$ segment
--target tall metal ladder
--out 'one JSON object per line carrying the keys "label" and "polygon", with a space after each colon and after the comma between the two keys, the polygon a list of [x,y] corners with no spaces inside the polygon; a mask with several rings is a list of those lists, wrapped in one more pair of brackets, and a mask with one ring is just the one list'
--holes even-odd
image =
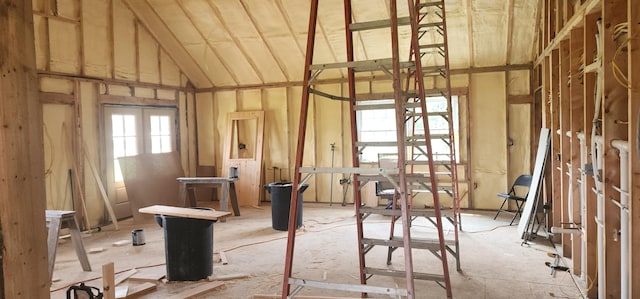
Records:
{"label": "tall metal ladder", "polygon": [[[310,287],[368,293],[386,294],[395,297],[405,296],[409,298],[416,298],[414,279],[432,280],[445,288],[447,299],[452,297],[446,251],[453,253],[447,246],[443,231],[442,215],[438,207],[426,212],[411,209],[409,202],[413,192],[422,189],[431,191],[435,208],[440,206],[439,191],[446,189],[438,187],[435,162],[433,158],[426,102],[427,96],[424,81],[421,46],[419,42],[420,32],[421,9],[434,5],[439,6],[444,13],[444,4],[442,0],[437,2],[426,2],[418,0],[407,0],[409,18],[398,18],[396,0],[390,0],[390,20],[376,20],[352,24],[351,0],[345,0],[345,17],[347,61],[343,63],[313,65],[313,54],[318,7],[318,0],[312,0],[308,36],[304,78],[293,188],[297,190],[315,173],[353,173],[354,197],[357,222],[358,248],[360,271],[360,284],[348,284],[314,281],[291,277],[292,273],[299,192],[292,192],[287,249],[282,294],[282,298],[292,298],[304,287]],[[302,167],[309,99],[310,93],[336,100],[348,100],[351,110],[351,127],[353,168],[326,168]],[[388,104],[359,105],[356,101],[355,73],[381,71],[393,79],[393,107],[395,111],[397,140],[392,142],[358,142],[356,111],[364,109],[384,109]],[[392,58],[354,62],[354,50],[353,32],[390,27]],[[396,210],[374,209],[361,207],[362,200],[360,195],[361,183],[386,180],[394,186],[399,206]],[[401,220],[401,236],[384,239],[364,238],[364,220],[372,214],[391,215]],[[359,155],[366,146],[397,146],[397,168],[360,168]],[[347,69],[348,97],[324,93],[312,88],[313,82],[324,69],[340,68]],[[404,270],[367,267],[365,256],[375,246],[384,246],[392,248],[404,248]],[[440,259],[442,275],[414,271],[413,248],[429,250]],[[411,221],[416,216],[424,216],[432,220],[437,230],[437,238],[433,240],[417,240],[411,238]],[[411,31],[411,60],[404,62],[399,61],[398,26],[408,26]],[[406,285],[400,288],[368,285],[367,281],[374,275],[398,277],[405,277]],[[412,154],[407,157],[407,146],[419,147],[429,172],[417,173],[408,172],[406,166],[416,164]],[[407,121],[416,117],[422,120],[423,135],[407,135]],[[407,69],[415,81],[416,91],[403,90],[401,82],[401,69]],[[446,67],[447,90],[445,94],[450,95],[450,86],[448,82],[448,59]],[[435,46],[424,44],[424,49]],[[301,173],[308,173],[303,179]],[[444,48],[446,52],[446,39]]]}

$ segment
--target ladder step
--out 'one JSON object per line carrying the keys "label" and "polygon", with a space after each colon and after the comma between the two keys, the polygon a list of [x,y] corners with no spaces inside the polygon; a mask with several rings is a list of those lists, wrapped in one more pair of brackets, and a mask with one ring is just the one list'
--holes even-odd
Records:
{"label": "ladder step", "polygon": [[424,44],[419,46],[420,49],[427,49],[440,48],[444,48],[445,44],[443,43],[437,43],[435,44]]}
{"label": "ladder step", "polygon": [[431,7],[434,6],[442,7],[443,3],[443,1],[436,1],[432,2],[428,2],[420,3],[417,4],[417,8]]}
{"label": "ladder step", "polygon": [[[360,214],[372,214],[386,216],[393,216],[400,217],[402,211],[399,209],[387,209],[383,207],[360,207]],[[412,217],[435,217],[435,209],[423,209],[411,208],[409,211],[409,215]],[[453,217],[453,209],[440,209],[441,217]],[[446,244],[450,245],[453,243],[448,243]]]}
{"label": "ladder step", "polygon": [[[406,277],[405,271],[399,270],[384,269],[364,267],[364,271],[366,274],[375,275],[387,276],[396,277],[402,277],[400,278]],[[445,277],[443,275],[423,273],[417,272],[413,273],[415,279],[443,282]]]}
{"label": "ladder step", "polygon": [[407,290],[398,288],[399,289],[385,287],[381,287],[366,285],[343,284],[339,283],[334,283],[319,281],[315,281],[304,279],[289,278],[287,282],[291,285],[296,285],[300,287],[309,287],[322,289],[326,289],[346,291],[354,292],[367,293],[384,294],[392,296],[392,297],[407,296]]}
{"label": "ladder step", "polygon": [[[404,241],[402,237],[393,237],[391,240],[387,239],[383,239],[363,238],[361,242],[364,245],[369,245],[389,247],[404,248]],[[414,249],[439,250],[440,242],[436,239],[418,239],[412,237],[411,240],[410,247]],[[446,245],[455,245],[455,242],[452,240],[444,240]]]}
{"label": "ladder step", "polygon": [[[364,101],[387,100],[394,100],[394,92],[384,92],[382,93],[374,93],[356,94],[356,101]],[[425,97],[440,97],[446,95],[446,89],[429,89],[425,91]],[[417,91],[411,90],[402,92],[403,97],[408,98],[416,98],[419,96]],[[431,68],[433,72],[439,72],[444,69],[444,66],[435,66],[431,67],[427,66],[423,66],[423,70]]]}
{"label": "ladder step", "polygon": [[426,23],[418,24],[418,28],[422,29],[426,28],[441,27],[445,24],[442,22],[429,22],[431,23]]}
{"label": "ladder step", "polygon": [[[390,58],[385,59],[365,60],[361,61],[345,62],[322,64],[311,65],[309,70],[320,70],[342,68],[352,68],[355,72],[373,71],[385,69],[391,69],[393,60]],[[400,69],[408,68],[412,68],[416,65],[411,61],[406,61],[404,62],[400,62]]]}
{"label": "ladder step", "polygon": [[[383,19],[385,20],[366,21],[368,22],[353,23],[349,25],[349,30],[354,31],[371,30],[376,29],[389,28],[391,25],[391,19]],[[410,17],[402,17],[397,20],[399,26],[403,26],[410,25]]]}
{"label": "ladder step", "polygon": [[[429,182],[429,176],[425,175],[417,174],[405,174],[405,180],[409,183],[420,183]],[[377,181],[388,182],[388,178],[382,175],[358,175],[358,181],[363,182],[372,182]],[[393,179],[397,183],[399,180],[397,174],[393,174],[388,176]]]}
{"label": "ladder step", "polygon": [[[447,134],[430,134],[430,139],[449,139],[451,135]],[[413,135],[413,140],[423,140],[425,139],[425,135],[423,134],[415,134],[417,135]]]}
{"label": "ladder step", "polygon": [[[428,165],[430,161],[426,160],[412,160],[405,163],[408,165]],[[452,162],[449,160],[434,160],[433,163],[435,165],[451,165]]]}

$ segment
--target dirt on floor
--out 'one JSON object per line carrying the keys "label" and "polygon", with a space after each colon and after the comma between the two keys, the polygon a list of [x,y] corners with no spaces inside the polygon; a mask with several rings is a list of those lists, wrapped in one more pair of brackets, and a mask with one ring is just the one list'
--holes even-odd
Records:
{"label": "dirt on floor", "polygon": [[[462,211],[462,229],[459,233],[459,254],[460,272],[456,268],[456,260],[452,254],[447,255],[453,298],[580,298],[581,294],[574,281],[578,279],[568,272],[557,272],[552,275],[545,263],[554,261],[547,253],[555,253],[556,249],[549,240],[540,236],[524,245],[517,234],[516,225],[509,226],[510,214],[493,221],[494,212]],[[268,203],[260,207],[241,207],[241,216],[229,217],[226,222],[217,222],[213,225],[214,251],[213,276],[209,279],[222,278],[223,285],[195,298],[251,298],[257,294],[282,294],[287,232],[272,229],[271,209]],[[51,290],[51,298],[66,298],[67,287],[81,283],[102,288],[102,265],[113,261],[116,274],[134,270],[141,273],[166,269],[164,230],[154,222],[139,224],[127,220],[120,222],[120,229],[116,231],[112,226],[103,227],[100,232],[84,233],[84,245],[89,253],[92,272],[83,272],[75,253],[74,248],[69,239],[62,238],[59,244]],[[315,281],[349,284],[359,284],[356,223],[352,206],[347,206],[304,203],[303,227],[297,232],[292,277]],[[192,282],[155,281],[156,289],[138,298],[167,298],[202,286],[210,280]],[[387,265],[387,248],[378,246],[366,254],[367,266],[382,268],[404,269],[403,250],[396,250],[392,257],[391,265]],[[413,257],[414,271],[428,273],[443,274],[442,262],[428,251],[414,249]],[[364,236],[388,238],[390,233],[390,217],[372,215],[365,220]],[[446,294],[444,289],[432,281],[415,280],[416,298],[445,298]],[[437,231],[427,219],[416,219],[412,226],[412,238],[435,237]],[[312,288],[304,288],[298,295],[311,296],[359,297],[360,293]],[[367,284],[393,288],[405,285],[404,278],[374,277]],[[145,245],[131,246],[131,232],[135,229],[144,229]],[[445,239],[455,240],[455,232],[451,223],[444,221]],[[120,286],[127,286],[131,291],[141,285],[140,281],[125,280]],[[221,262],[220,251],[225,253],[227,264]],[[561,264],[570,265],[571,260],[560,260]],[[113,246],[118,240],[125,245]]]}

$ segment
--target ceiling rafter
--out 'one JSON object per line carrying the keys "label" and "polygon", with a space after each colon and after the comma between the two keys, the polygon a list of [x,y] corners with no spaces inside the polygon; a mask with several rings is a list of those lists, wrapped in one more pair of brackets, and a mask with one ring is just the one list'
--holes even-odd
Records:
{"label": "ceiling rafter", "polygon": [[[175,0],[176,4],[180,7],[181,10],[189,20],[189,22],[195,29],[206,44],[207,46],[213,53],[218,59],[221,63],[223,67],[230,75],[233,80],[234,80],[235,84],[239,85],[241,81],[238,79],[237,75],[233,72],[231,68],[220,55],[220,54],[212,44],[209,41],[204,34],[192,19],[196,18],[185,8],[183,3],[179,0]],[[264,80],[261,81],[264,83]]]}
{"label": "ceiling rafter", "polygon": [[[222,26],[227,33],[231,38],[235,45],[240,51],[244,57],[251,66],[256,74],[258,74],[258,77],[264,85],[264,77],[257,66],[254,60],[251,56],[242,45],[242,44],[238,39],[232,32],[224,20],[221,13],[217,7],[209,0],[205,0],[207,4],[212,10]],[[286,76],[283,72],[283,75],[286,79]]]}
{"label": "ceiling rafter", "polygon": [[466,0],[466,4],[467,26],[468,34],[469,48],[468,65],[470,68],[474,67],[475,63],[474,58],[474,43],[472,17],[472,10],[471,8],[472,4],[472,0]]}
{"label": "ceiling rafter", "polygon": [[123,0],[123,2],[133,13],[140,22],[154,38],[158,44],[159,44],[178,66],[181,70],[196,87],[207,86],[214,86],[213,81],[190,54],[160,17],[147,0]]}
{"label": "ceiling rafter", "polygon": [[[286,71],[286,69],[280,59],[276,56],[272,46],[268,43],[259,27],[257,25],[256,21],[249,11],[246,5],[244,0],[239,0],[245,14],[250,18],[251,24],[256,31],[262,42],[265,45],[269,52],[273,57],[277,64],[279,69],[287,80],[290,81],[291,79]],[[263,81],[264,84],[264,80]]]}
{"label": "ceiling rafter", "polygon": [[506,65],[509,65],[511,62],[511,54],[513,38],[512,38],[514,23],[514,12],[515,0],[508,0],[507,3],[508,8],[507,13],[507,34],[506,39],[507,37],[506,50]]}
{"label": "ceiling rafter", "polygon": [[306,53],[305,54],[304,46],[300,44],[300,43],[293,29],[293,24],[292,26],[291,20],[286,11],[283,5],[282,0],[275,0],[276,4],[285,22],[290,33],[294,40],[301,55],[302,56],[304,57]]}

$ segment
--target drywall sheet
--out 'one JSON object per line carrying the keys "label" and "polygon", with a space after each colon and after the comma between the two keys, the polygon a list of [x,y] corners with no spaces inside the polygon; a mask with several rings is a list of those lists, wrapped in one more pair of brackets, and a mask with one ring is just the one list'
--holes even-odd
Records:
{"label": "drywall sheet", "polygon": [[550,136],[550,130],[546,128],[542,128],[540,134],[538,144],[535,164],[532,178],[531,187],[526,199],[525,206],[522,212],[522,216],[518,225],[518,233],[521,238],[525,238],[525,231],[527,231],[531,221],[531,217],[535,212],[534,205],[538,206],[536,200],[538,193],[541,189],[543,177],[549,154],[551,141]]}
{"label": "drywall sheet", "polygon": [[[342,167],[342,162],[340,157],[344,147],[342,141],[342,132],[343,132],[341,108],[343,101],[332,100],[322,97],[316,97],[316,104],[315,115],[317,127],[315,147],[316,155],[316,167]],[[317,186],[317,200],[321,202],[334,202],[341,197],[339,179],[340,175],[322,174],[318,174],[316,182]],[[336,95],[341,95],[341,84],[332,84],[315,86],[319,91]],[[333,151],[331,144],[334,144]],[[346,127],[347,130],[351,127]]]}
{"label": "drywall sheet", "polygon": [[474,187],[474,208],[485,209],[497,209],[502,201],[495,194],[507,191],[507,139],[506,132],[507,124],[506,120],[505,73],[496,73],[473,74],[471,80],[470,116],[471,122],[470,126],[471,148],[471,165]]}
{"label": "drywall sheet", "polygon": [[214,133],[214,122],[215,118],[213,112],[213,95],[209,92],[204,93],[196,93],[196,117],[197,135],[198,157],[199,165],[210,166],[215,165],[215,153],[214,148],[215,144]]}
{"label": "drywall sheet", "polygon": [[137,79],[136,72],[136,38],[134,29],[136,25],[135,21],[135,17],[131,11],[126,6],[122,0],[113,0],[113,48],[115,75],[115,79],[121,79],[134,81]]}
{"label": "drywall sheet", "polygon": [[48,20],[49,26],[49,62],[51,71],[73,74],[79,74],[81,69],[80,54],[80,38],[79,27],[78,25],[53,19]]}
{"label": "drywall sheet", "polygon": [[179,202],[178,195],[179,185],[175,178],[184,176],[178,152],[170,152],[172,153],[154,154],[143,154],[136,156],[118,158],[120,165],[131,209],[135,222],[146,222],[152,220],[153,216],[139,213],[138,209],[156,204],[172,206],[182,206],[183,203]]}
{"label": "drywall sheet", "polygon": [[113,60],[111,54],[112,47],[110,42],[111,40],[111,28],[108,11],[109,1],[99,1],[83,0],[82,6],[84,65],[84,70],[86,75],[107,78],[111,77],[112,67]]}
{"label": "drywall sheet", "polygon": [[73,158],[73,153],[72,136],[74,136],[73,127],[72,123],[74,118],[73,110],[73,106],[56,104],[43,104],[43,110],[44,148],[46,196],[47,209],[68,210],[74,210],[73,206],[72,197],[73,191],[71,185],[77,183],[76,178],[72,172]]}
{"label": "drywall sheet", "polygon": [[160,83],[160,68],[158,53],[159,46],[144,26],[136,25],[138,36],[138,42],[139,78],[141,82],[154,83]]}

